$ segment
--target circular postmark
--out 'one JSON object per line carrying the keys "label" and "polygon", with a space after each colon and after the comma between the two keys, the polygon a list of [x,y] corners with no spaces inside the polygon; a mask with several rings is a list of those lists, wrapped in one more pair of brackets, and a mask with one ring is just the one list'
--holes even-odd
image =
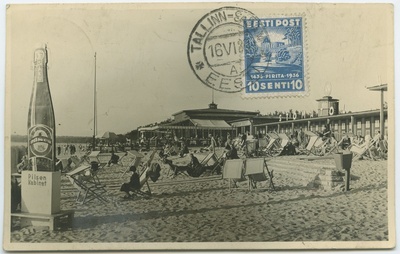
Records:
{"label": "circular postmark", "polygon": [[188,43],[187,51],[189,63],[195,75],[206,85],[216,90],[229,93],[240,92],[243,88],[243,79],[246,68],[244,62],[244,19],[258,19],[253,13],[245,9],[234,7],[223,7],[214,10],[204,16],[197,22],[190,35]]}

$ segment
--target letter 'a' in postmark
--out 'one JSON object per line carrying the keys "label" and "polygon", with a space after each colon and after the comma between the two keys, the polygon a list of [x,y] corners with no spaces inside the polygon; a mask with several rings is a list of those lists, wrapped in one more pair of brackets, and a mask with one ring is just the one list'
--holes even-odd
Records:
{"label": "letter 'a' in postmark", "polygon": [[244,20],[244,54],[246,70],[245,75],[245,82],[244,97],[271,97],[308,95],[308,85],[305,66],[305,54],[303,46],[304,38],[304,18],[300,16],[298,17],[264,18]]}
{"label": "letter 'a' in postmark", "polygon": [[218,91],[233,93],[242,91],[244,86],[243,81],[245,69],[244,64],[244,44],[243,39],[244,30],[243,25],[245,19],[257,19],[255,15],[249,11],[238,7],[223,7],[212,11],[201,18],[194,27],[189,38],[187,51],[189,63],[195,75],[206,85]]}

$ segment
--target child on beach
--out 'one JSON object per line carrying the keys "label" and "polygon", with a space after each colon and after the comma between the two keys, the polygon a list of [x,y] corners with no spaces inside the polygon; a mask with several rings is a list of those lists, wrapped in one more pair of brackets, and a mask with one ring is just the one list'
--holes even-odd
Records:
{"label": "child on beach", "polygon": [[136,172],[136,168],[135,166],[131,166],[129,170],[132,174],[131,178],[129,183],[123,183],[120,189],[120,191],[122,191],[126,193],[125,197],[123,198],[130,198],[131,196],[130,191],[139,190],[140,190],[141,186],[140,185],[140,179],[138,173]]}

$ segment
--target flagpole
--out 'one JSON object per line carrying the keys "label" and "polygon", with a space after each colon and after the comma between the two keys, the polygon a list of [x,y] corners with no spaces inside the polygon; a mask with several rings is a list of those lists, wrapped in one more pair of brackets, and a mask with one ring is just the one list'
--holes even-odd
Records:
{"label": "flagpole", "polygon": [[96,57],[96,53],[95,51],[94,58],[94,67],[95,65],[94,72],[94,92],[93,94],[94,98],[94,102],[93,121],[93,141],[92,139],[93,145],[91,146],[93,146],[92,150],[95,150],[96,144],[96,140],[97,122],[97,117],[96,119],[97,111],[97,104],[96,87]]}

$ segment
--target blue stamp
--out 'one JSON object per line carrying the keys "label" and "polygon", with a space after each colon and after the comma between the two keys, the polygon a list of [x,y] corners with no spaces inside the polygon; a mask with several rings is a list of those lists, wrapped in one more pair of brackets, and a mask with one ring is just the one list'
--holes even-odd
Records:
{"label": "blue stamp", "polygon": [[244,53],[246,73],[245,74],[245,85],[244,89],[245,95],[278,96],[293,96],[305,94],[307,91],[304,63],[303,32],[303,17],[283,17],[281,18],[271,18],[249,19],[244,19]]}

